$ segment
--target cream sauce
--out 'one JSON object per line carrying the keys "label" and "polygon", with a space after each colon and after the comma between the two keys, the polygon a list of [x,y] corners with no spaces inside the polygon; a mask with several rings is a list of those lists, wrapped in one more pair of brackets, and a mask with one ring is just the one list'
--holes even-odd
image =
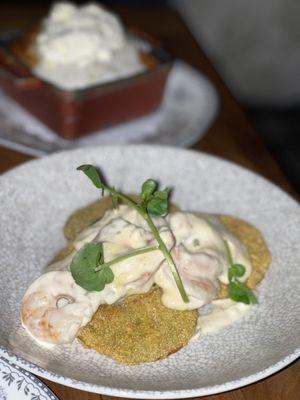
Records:
{"label": "cream sauce", "polygon": [[204,314],[199,309],[199,315],[196,330],[193,339],[197,339],[201,335],[205,335],[209,333],[212,333],[225,327],[235,322],[246,315],[250,312],[253,306],[242,303],[237,303],[230,299],[224,299],[220,300],[215,300],[210,303],[207,307],[209,308],[208,312]]}
{"label": "cream sauce", "polygon": [[[86,292],[74,282],[69,269],[73,255],[51,266],[50,269],[61,269],[43,275],[30,286],[24,297],[23,304],[31,306],[30,324],[23,322],[27,330],[38,340],[57,344],[72,341],[75,337],[79,328],[89,322],[100,304],[111,304],[129,295],[147,292],[155,282],[163,290],[162,301],[166,307],[182,310],[199,308],[210,303],[214,306],[212,315],[200,316],[198,324],[202,333],[225,326],[246,313],[247,306],[227,299],[213,301],[216,296],[219,284],[228,270],[228,262],[224,243],[224,239],[229,240],[235,262],[244,263],[249,274],[251,270],[250,259],[241,242],[227,231],[221,223],[204,214],[200,215],[184,212],[175,212],[164,218],[154,217],[153,221],[175,262],[189,298],[189,303],[183,303],[173,277],[162,253],[158,250],[142,254],[122,261],[111,266],[115,279],[100,292]],[[87,242],[102,242],[105,261],[109,261],[137,249],[158,245],[147,223],[136,210],[121,204],[117,209],[107,211],[103,218],[81,232],[73,243],[77,251]],[[35,323],[41,319],[41,301],[46,312],[51,308],[51,322],[57,329],[50,338],[47,331],[50,327],[46,324],[46,333],[36,329]],[[57,308],[53,307],[54,297],[68,293],[75,300],[71,303],[62,304]],[[48,302],[43,303],[45,294]],[[75,323],[69,316],[74,315]],[[52,303],[49,305],[49,294]],[[33,320],[36,315],[37,321]]]}

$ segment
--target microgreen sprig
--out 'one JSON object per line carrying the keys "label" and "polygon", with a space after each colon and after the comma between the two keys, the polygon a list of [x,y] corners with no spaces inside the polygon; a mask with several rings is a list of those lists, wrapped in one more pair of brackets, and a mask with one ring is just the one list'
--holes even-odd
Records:
{"label": "microgreen sprig", "polygon": [[229,283],[227,286],[228,294],[231,299],[237,302],[242,302],[246,304],[257,304],[258,301],[252,290],[244,283],[239,280],[245,273],[246,269],[242,264],[234,263],[233,259],[228,242],[225,239],[224,241],[228,262],[229,263],[228,276]]}
{"label": "microgreen sprig", "polygon": [[[158,190],[158,185],[156,181],[152,179],[149,179],[144,182],[141,189],[140,202],[135,201],[129,197],[118,191],[114,188],[107,185],[102,181],[97,170],[93,165],[87,164],[78,167],[77,170],[81,170],[92,182],[96,187],[102,191],[102,195],[106,191],[110,194],[114,208],[117,207],[119,199],[121,200],[127,205],[133,208],[144,218],[157,242],[158,246],[157,248],[162,252],[168,264],[182,298],[185,303],[189,302],[189,300],[185,290],[180,276],[175,263],[169,251],[161,237],[158,230],[152,220],[151,215],[155,215],[164,216],[168,211],[168,205],[169,189]],[[102,268],[98,269],[94,264],[93,273],[96,274],[102,270]],[[81,286],[80,279],[74,280]],[[104,268],[111,268],[106,264]]]}

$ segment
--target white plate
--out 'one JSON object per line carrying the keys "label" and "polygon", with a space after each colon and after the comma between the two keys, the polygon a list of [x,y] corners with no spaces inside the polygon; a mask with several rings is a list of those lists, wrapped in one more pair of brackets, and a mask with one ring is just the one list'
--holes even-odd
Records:
{"label": "white plate", "polygon": [[58,398],[37,378],[30,373],[24,370],[1,356],[0,357],[0,399],[3,400],[58,400]]}
{"label": "white plate", "polygon": [[39,156],[57,151],[86,146],[109,144],[140,143],[155,143],[183,147],[187,147],[198,141],[205,133],[216,116],[218,108],[218,96],[214,87],[204,75],[183,62],[177,61],[171,71],[161,105],[157,111],[147,116],[100,131],[95,132],[89,135],[73,141],[62,139],[33,116],[14,102],[3,95],[0,96],[0,144],[32,155]]}
{"label": "white plate", "polygon": [[[141,398],[174,398],[193,397],[226,391],[257,381],[277,371],[296,359],[299,354],[300,322],[299,298],[300,276],[299,262],[300,254],[300,214],[299,205],[282,191],[264,179],[231,163],[201,153],[156,146],[137,146],[107,147],[103,146],[58,154],[25,164],[0,177],[0,244],[0,277],[2,285],[0,296],[1,321],[0,330],[0,343],[6,358],[31,372],[57,382],[84,390],[117,396]],[[193,342],[178,352],[161,361],[134,366],[123,366],[109,358],[83,348],[77,343],[58,347],[51,351],[38,346],[25,333],[20,324],[19,313],[22,296],[28,284],[42,272],[51,258],[64,244],[62,228],[69,214],[74,210],[96,199],[99,194],[75,167],[86,162],[99,165],[110,183],[123,190],[130,192],[138,191],[140,183],[148,177],[159,178],[162,184],[174,187],[173,200],[183,209],[197,210],[235,215],[249,221],[262,231],[272,254],[272,264],[258,290],[259,305],[242,320],[214,334],[207,335]]]}

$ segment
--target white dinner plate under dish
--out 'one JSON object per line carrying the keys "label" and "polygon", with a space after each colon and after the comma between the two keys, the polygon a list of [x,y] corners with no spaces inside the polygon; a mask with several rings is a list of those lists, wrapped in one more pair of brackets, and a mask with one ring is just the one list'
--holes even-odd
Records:
{"label": "white dinner plate under dish", "polygon": [[[158,146],[142,146],[96,147],[60,153],[24,164],[0,177],[0,244],[0,279],[1,283],[0,302],[1,317],[0,332],[0,345],[4,356],[12,362],[42,377],[83,390],[117,396],[136,398],[176,398],[193,397],[226,391],[257,381],[277,371],[295,360],[299,354],[300,324],[299,294],[300,280],[300,206],[284,192],[259,176],[226,161],[197,152]],[[184,210],[202,211],[235,215],[250,222],[262,231],[272,255],[272,260],[269,270],[257,290],[259,302],[245,318],[213,334],[209,334],[191,342],[178,352],[160,361],[132,366],[122,365],[91,350],[84,349],[78,342],[57,347],[51,350],[38,346],[23,330],[20,323],[20,307],[22,296],[29,283],[43,272],[48,262],[65,243],[62,231],[63,225],[71,212],[98,198],[99,194],[83,174],[74,169],[82,163],[93,163],[100,167],[110,184],[130,193],[138,191],[141,183],[147,178],[152,177],[173,188],[173,201]]]}
{"label": "white dinner plate under dish", "polygon": [[75,140],[65,140],[61,138],[16,103],[0,93],[0,144],[36,156],[40,156],[62,150],[81,147],[108,144],[141,143],[151,143],[182,147],[188,147],[195,143],[204,135],[216,116],[219,102],[217,92],[206,76],[182,61],[177,61],[172,68],[161,104],[157,111],[138,119],[129,121],[110,128],[95,132]]}
{"label": "white dinner plate under dish", "polygon": [[1,356],[0,357],[0,400],[58,400],[58,398],[37,378],[28,372]]}

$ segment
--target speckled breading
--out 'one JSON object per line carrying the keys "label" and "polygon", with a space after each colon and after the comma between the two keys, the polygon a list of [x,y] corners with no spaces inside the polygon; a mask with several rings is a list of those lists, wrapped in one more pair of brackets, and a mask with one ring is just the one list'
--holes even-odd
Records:
{"label": "speckled breading", "polygon": [[[252,271],[246,282],[251,289],[254,289],[264,276],[269,266],[271,260],[271,256],[263,237],[259,230],[243,220],[231,216],[219,215],[219,217],[225,226],[241,240],[247,247],[250,256],[252,267]],[[218,295],[218,298],[224,298],[228,297],[226,285],[221,285]]]}
{"label": "speckled breading", "polygon": [[89,324],[80,331],[79,340],[86,346],[95,349],[101,353],[112,357],[119,362],[126,364],[135,364],[153,361],[167,357],[168,355],[177,351],[188,343],[194,332],[196,326],[198,314],[196,310],[190,311],[180,311],[169,309],[163,306],[161,302],[161,290],[157,287],[143,295],[138,295],[129,297],[123,301],[110,306],[101,306]]}

